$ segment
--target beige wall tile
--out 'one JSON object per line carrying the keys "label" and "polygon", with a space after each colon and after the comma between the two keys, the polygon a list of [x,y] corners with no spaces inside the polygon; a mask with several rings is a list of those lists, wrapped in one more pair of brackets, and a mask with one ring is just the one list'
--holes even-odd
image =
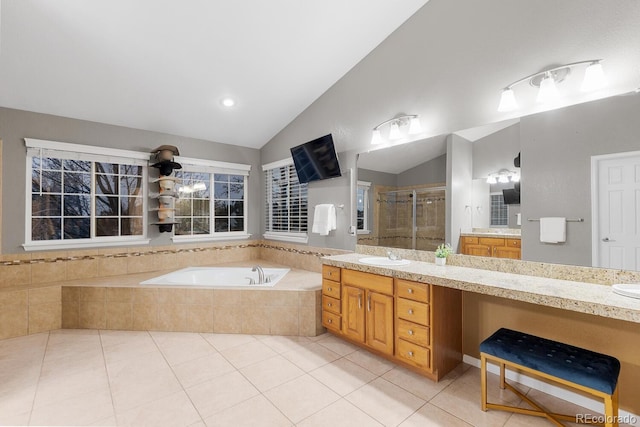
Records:
{"label": "beige wall tile", "polygon": [[132,288],[118,287],[107,287],[106,290],[106,298],[107,302],[115,302],[132,303],[134,299],[133,297],[134,293]]}
{"label": "beige wall tile", "polygon": [[157,329],[163,331],[186,331],[187,325],[187,304],[158,304],[158,318]]}
{"label": "beige wall tile", "polygon": [[155,288],[133,288],[133,302],[137,304],[157,304],[158,300],[157,293],[158,290]]}
{"label": "beige wall tile", "polygon": [[322,303],[318,301],[321,297],[321,291],[297,291],[298,301],[298,307],[312,307]]}
{"label": "beige wall tile", "polygon": [[130,256],[126,258],[127,260],[127,273],[131,274],[135,273],[148,272],[159,270],[155,262],[155,256],[152,254],[148,254],[142,253],[138,255],[130,254]]}
{"label": "beige wall tile", "polygon": [[8,292],[0,292],[0,339],[23,336],[28,334],[28,293],[25,289],[24,291]]}
{"label": "beige wall tile", "polygon": [[29,284],[31,283],[31,264],[21,264],[17,265],[0,265],[0,288]]}
{"label": "beige wall tile", "polygon": [[67,262],[63,261],[58,261],[54,262],[45,262],[32,264],[32,284],[46,283],[63,281],[66,277],[66,270]]}
{"label": "beige wall tile", "polygon": [[214,289],[186,289],[185,296],[185,303],[190,304],[204,304],[213,305]]}
{"label": "beige wall tile", "polygon": [[93,302],[104,302],[106,299],[106,287],[80,287],[80,302],[86,302],[88,301]]}
{"label": "beige wall tile", "polygon": [[65,286],[63,286],[61,291],[62,297],[62,301],[65,302],[77,302],[80,300],[80,296],[81,288],[77,287]]}
{"label": "beige wall tile", "polygon": [[95,302],[97,301],[81,301],[79,304],[79,319],[78,323],[80,328],[95,329],[106,329],[106,318],[105,301]]}
{"label": "beige wall tile", "polygon": [[242,305],[243,297],[243,291],[239,290],[229,289],[214,289],[213,298],[213,303],[214,307],[230,306],[234,306],[238,307]]}
{"label": "beige wall tile", "polygon": [[299,335],[299,317],[298,308],[294,306],[295,307],[286,307],[284,310],[283,307],[269,307],[268,309],[270,321],[270,334],[275,335],[291,335],[295,336]]}
{"label": "beige wall tile", "polygon": [[29,305],[31,306],[35,304],[48,303],[60,303],[62,299],[61,292],[62,294],[62,286],[52,286],[50,287],[29,289]]}
{"label": "beige wall tile", "polygon": [[65,329],[74,329],[79,328],[79,301],[64,301],[64,299],[62,303],[61,322],[61,327]]}
{"label": "beige wall tile", "polygon": [[271,310],[264,306],[250,307],[243,306],[242,311],[242,333],[249,334],[270,334],[271,314]]}
{"label": "beige wall tile", "polygon": [[158,304],[154,303],[133,303],[133,330],[158,330]]}
{"label": "beige wall tile", "polygon": [[106,257],[98,259],[98,277],[106,277],[111,276],[120,275],[127,271],[128,257],[124,256],[125,257]]}
{"label": "beige wall tile", "polygon": [[62,305],[60,301],[54,302],[35,304],[30,304],[28,318],[29,316],[29,325],[28,329],[29,334],[32,334],[46,331],[60,329],[61,327],[61,313]]}
{"label": "beige wall tile", "polygon": [[189,304],[187,310],[187,331],[194,332],[214,332],[213,306],[210,304]]}
{"label": "beige wall tile", "polygon": [[157,300],[159,304],[185,304],[187,299],[185,289],[159,288],[157,291]]}
{"label": "beige wall tile", "polygon": [[311,310],[305,307],[301,307],[299,310],[299,336],[314,336],[318,335],[316,314],[314,310]]}
{"label": "beige wall tile", "polygon": [[98,277],[98,273],[99,259],[92,259],[70,260],[65,263],[67,264],[66,271],[66,279],[71,280]]}
{"label": "beige wall tile", "polygon": [[220,306],[218,307],[214,306],[214,333],[242,333],[242,321],[243,315],[241,311],[241,305],[235,306]]}
{"label": "beige wall tile", "polygon": [[109,329],[132,330],[133,326],[133,304],[130,302],[106,302],[106,328]]}
{"label": "beige wall tile", "polygon": [[178,269],[178,258],[176,252],[171,252],[169,253],[162,253],[153,255],[154,259],[154,263],[155,269],[160,270],[171,270]]}

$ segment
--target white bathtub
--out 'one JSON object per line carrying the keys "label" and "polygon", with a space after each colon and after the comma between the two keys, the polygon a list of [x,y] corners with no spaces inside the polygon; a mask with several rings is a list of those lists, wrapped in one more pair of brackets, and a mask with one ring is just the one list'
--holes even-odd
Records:
{"label": "white bathtub", "polygon": [[222,287],[272,287],[289,272],[289,269],[277,268],[263,268],[265,278],[269,279],[268,283],[258,284],[258,272],[252,272],[250,267],[189,267],[141,282],[140,285],[199,286]]}

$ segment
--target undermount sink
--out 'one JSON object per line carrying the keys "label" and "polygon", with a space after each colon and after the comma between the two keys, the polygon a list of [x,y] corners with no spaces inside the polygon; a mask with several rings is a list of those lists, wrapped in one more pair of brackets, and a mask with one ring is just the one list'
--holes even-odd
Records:
{"label": "undermount sink", "polygon": [[640,284],[614,284],[612,287],[614,293],[629,297],[636,298],[640,298]]}
{"label": "undermount sink", "polygon": [[387,257],[367,257],[359,259],[359,262],[370,265],[383,266],[402,266],[410,264],[410,261],[405,259],[393,260]]}

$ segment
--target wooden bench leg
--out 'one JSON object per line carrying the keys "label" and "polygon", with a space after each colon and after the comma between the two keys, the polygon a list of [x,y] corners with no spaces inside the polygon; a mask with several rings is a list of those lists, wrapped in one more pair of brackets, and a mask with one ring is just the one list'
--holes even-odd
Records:
{"label": "wooden bench leg", "polygon": [[605,427],[618,427],[618,389],[617,387],[613,394],[604,398],[605,408],[604,414],[605,416]]}
{"label": "wooden bench leg", "polygon": [[486,412],[487,410],[487,360],[484,354],[481,352],[481,407],[482,411]]}
{"label": "wooden bench leg", "polygon": [[501,389],[505,389],[506,385],[505,384],[505,363],[500,363],[500,387]]}

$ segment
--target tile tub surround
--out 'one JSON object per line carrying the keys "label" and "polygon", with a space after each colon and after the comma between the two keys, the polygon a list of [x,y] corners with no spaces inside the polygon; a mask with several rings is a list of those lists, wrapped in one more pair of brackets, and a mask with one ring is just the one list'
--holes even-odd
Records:
{"label": "tile tub surround", "polygon": [[503,298],[531,303],[626,321],[640,323],[640,301],[613,293],[611,286],[590,283],[546,278],[494,271],[448,265],[444,267],[436,266],[433,262],[415,261],[408,265],[400,267],[380,267],[363,264],[358,261],[364,254],[356,254],[337,255],[324,258],[324,262],[329,265],[389,276]]}

